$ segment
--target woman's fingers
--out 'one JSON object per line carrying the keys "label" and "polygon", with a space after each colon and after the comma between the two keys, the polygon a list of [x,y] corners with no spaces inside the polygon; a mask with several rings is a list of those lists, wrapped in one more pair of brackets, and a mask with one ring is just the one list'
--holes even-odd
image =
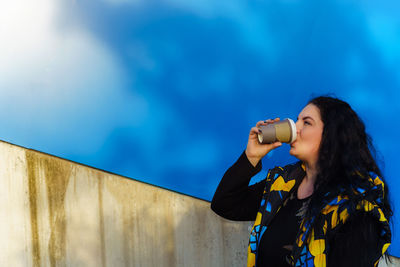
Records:
{"label": "woman's fingers", "polygon": [[252,127],[250,132],[258,135],[258,134],[260,130],[258,127]]}
{"label": "woman's fingers", "polygon": [[277,118],[273,119],[269,119],[261,121],[259,121],[257,122],[256,127],[260,127],[261,126],[270,124],[276,122],[280,120],[280,118]]}
{"label": "woman's fingers", "polygon": [[273,149],[281,146],[283,144],[280,142],[276,142],[271,145],[273,145]]}
{"label": "woman's fingers", "polygon": [[256,127],[261,127],[259,126],[267,125],[274,122],[273,120],[270,119],[266,120],[257,122]]}
{"label": "woman's fingers", "polygon": [[256,125],[256,127],[261,127],[259,126],[265,125],[265,121],[258,121]]}

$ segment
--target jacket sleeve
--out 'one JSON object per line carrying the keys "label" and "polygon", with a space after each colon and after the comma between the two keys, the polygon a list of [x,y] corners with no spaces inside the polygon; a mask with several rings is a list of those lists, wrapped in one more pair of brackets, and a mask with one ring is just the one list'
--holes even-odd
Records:
{"label": "jacket sleeve", "polygon": [[248,221],[255,220],[260,204],[266,181],[265,179],[262,181],[253,185],[249,186],[250,179],[261,170],[261,160],[255,168],[249,161],[244,151],[239,158],[224,174],[218,186],[211,203],[211,208],[214,212],[223,217],[230,220],[241,221]]}

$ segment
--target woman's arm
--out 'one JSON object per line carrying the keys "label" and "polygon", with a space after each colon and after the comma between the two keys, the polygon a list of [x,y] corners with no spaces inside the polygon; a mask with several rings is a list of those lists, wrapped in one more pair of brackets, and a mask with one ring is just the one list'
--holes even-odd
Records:
{"label": "woman's arm", "polygon": [[255,127],[251,128],[246,149],[239,158],[234,165],[229,168],[224,175],[216,191],[211,204],[211,209],[219,215],[227,219],[234,220],[255,220],[265,185],[265,180],[252,186],[248,186],[251,178],[253,176],[261,170],[261,159],[272,150],[282,145],[281,141],[270,144],[260,144],[258,140],[259,127],[265,125],[279,121],[279,117],[274,120],[259,121]]}
{"label": "woman's arm", "polygon": [[252,177],[261,170],[261,161],[259,161],[255,168],[248,159],[244,151],[239,158],[225,173],[215,193],[211,203],[211,209],[219,215],[227,219],[234,220],[255,220],[258,211],[266,181],[264,180],[248,187],[248,185]]}

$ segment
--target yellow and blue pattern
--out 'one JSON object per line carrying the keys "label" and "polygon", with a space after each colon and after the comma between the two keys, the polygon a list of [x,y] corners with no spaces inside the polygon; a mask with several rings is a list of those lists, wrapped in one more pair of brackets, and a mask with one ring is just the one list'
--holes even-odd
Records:
{"label": "yellow and blue pattern", "polygon": [[[325,267],[327,254],[326,237],[328,229],[333,229],[344,224],[349,217],[349,212],[347,205],[349,198],[345,195],[338,195],[326,204],[326,206],[322,209],[318,218],[318,223],[313,224],[313,219],[310,221],[302,221],[292,253],[292,265],[298,267],[308,266]],[[266,184],[261,202],[260,208],[251,232],[248,249],[248,257],[247,266],[252,267],[256,266],[258,246],[261,239],[269,224],[274,216],[279,210],[289,193],[298,186],[305,174],[304,167],[299,161],[298,163],[281,167],[277,167],[269,171],[266,180]],[[385,252],[390,245],[391,235],[389,224],[380,207],[384,194],[384,184],[377,175],[371,174],[368,180],[375,193],[372,197],[366,194],[366,190],[362,188],[358,188],[353,191],[360,196],[360,200],[356,208],[372,215],[381,223],[384,229],[380,240],[381,253],[375,256],[375,266],[377,266],[379,259]]]}

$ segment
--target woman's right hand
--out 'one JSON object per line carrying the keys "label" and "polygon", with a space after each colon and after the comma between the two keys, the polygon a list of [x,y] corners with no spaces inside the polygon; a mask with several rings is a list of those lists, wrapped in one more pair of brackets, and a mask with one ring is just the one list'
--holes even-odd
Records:
{"label": "woman's right hand", "polygon": [[266,155],[272,150],[282,145],[282,143],[281,142],[277,142],[270,144],[263,144],[259,143],[258,139],[259,127],[262,126],[270,124],[276,122],[280,120],[281,119],[277,118],[273,120],[271,120],[261,121],[257,122],[256,126],[252,128],[251,128],[249,136],[248,143],[245,152],[247,157],[253,166],[255,167],[262,158]]}

